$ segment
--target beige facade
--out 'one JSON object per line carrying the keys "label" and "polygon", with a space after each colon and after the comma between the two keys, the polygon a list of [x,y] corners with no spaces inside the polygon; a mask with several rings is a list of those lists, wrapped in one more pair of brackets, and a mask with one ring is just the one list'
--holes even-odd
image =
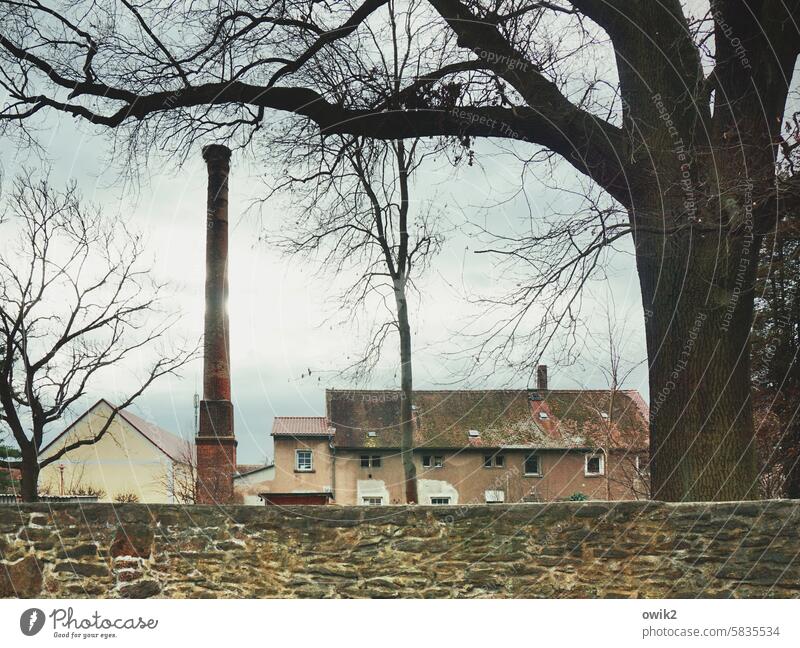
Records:
{"label": "beige facade", "polygon": [[[122,410],[117,414],[108,430],[98,442],[72,450],[56,461],[43,468],[40,474],[39,489],[41,494],[64,495],[97,492],[101,502],[111,502],[126,498],[145,503],[169,503],[180,502],[180,493],[186,481],[191,481],[191,444],[165,432]],[[42,451],[41,457],[46,458],[74,441],[94,437],[102,428],[113,410],[106,401],[100,401],[82,416]],[[181,457],[181,445],[186,448]]]}
{"label": "beige facade", "polygon": [[[636,455],[620,451],[611,452],[609,460],[601,453],[580,450],[470,449],[455,450],[421,450],[415,452],[420,504],[480,504],[488,502],[556,501],[579,493],[589,499],[637,499],[643,495],[638,480]],[[373,449],[336,449],[335,458],[328,439],[275,438],[275,475],[262,492],[297,493],[332,492],[335,505],[404,504],[403,470],[399,452]],[[586,457],[601,457],[600,474],[587,474]],[[310,471],[297,463],[297,451],[311,451],[312,467]],[[526,474],[526,460],[532,455],[538,456],[538,474]],[[484,466],[490,456],[492,467]]]}

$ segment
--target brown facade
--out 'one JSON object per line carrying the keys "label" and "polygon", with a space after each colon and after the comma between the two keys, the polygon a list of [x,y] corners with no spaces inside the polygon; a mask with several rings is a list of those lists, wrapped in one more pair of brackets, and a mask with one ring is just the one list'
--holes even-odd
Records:
{"label": "brown facade", "polygon": [[[527,501],[557,501],[579,494],[589,499],[604,500],[641,499],[646,488],[638,481],[637,455],[623,451],[611,451],[608,461],[603,457],[602,475],[586,475],[586,457],[601,454],[587,450],[474,449],[415,450],[420,504],[482,504],[487,502],[487,490],[491,499],[508,503]],[[351,449],[332,449],[328,439],[275,438],[275,476],[268,490],[277,493],[309,493],[332,492],[334,504],[345,505],[380,504],[404,504],[403,470],[399,450]],[[297,470],[297,450],[312,452],[312,471]],[[539,474],[526,474],[526,458],[533,454],[539,456]],[[483,466],[487,456],[492,456],[492,467]],[[495,466],[497,456],[502,457],[503,466]],[[430,456],[430,467],[422,464]],[[375,465],[374,457],[379,457],[379,465]],[[440,456],[442,466],[436,466]]]}

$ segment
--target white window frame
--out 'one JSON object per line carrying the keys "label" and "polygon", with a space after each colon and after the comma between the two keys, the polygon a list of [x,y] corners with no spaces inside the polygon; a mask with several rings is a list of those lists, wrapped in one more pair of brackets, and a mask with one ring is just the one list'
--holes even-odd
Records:
{"label": "white window frame", "polygon": [[362,496],[362,505],[367,506],[383,506],[383,496]]}
{"label": "white window frame", "polygon": [[[443,496],[432,496],[430,499],[430,504],[437,506],[446,505],[450,505],[451,499],[448,495],[447,497]],[[434,501],[438,499],[440,501]]]}
{"label": "white window frame", "polygon": [[[542,476],[542,458],[540,454],[536,452],[532,452],[524,457],[523,462],[523,470],[524,476]],[[531,457],[536,457],[537,461],[537,468],[538,468],[536,472],[528,472],[526,466],[528,459],[533,458]]]}
{"label": "white window frame", "polygon": [[[295,449],[295,472],[313,472],[313,451],[310,449],[305,448],[301,449]],[[301,453],[308,453],[309,458],[307,467],[305,467],[305,462],[301,466],[300,457]]]}
{"label": "white window frame", "polygon": [[[584,475],[587,477],[594,477],[603,476],[605,473],[605,459],[604,455],[601,451],[600,453],[588,453],[585,455],[584,470]],[[589,460],[593,458],[599,458],[599,472],[589,472],[588,467]]]}

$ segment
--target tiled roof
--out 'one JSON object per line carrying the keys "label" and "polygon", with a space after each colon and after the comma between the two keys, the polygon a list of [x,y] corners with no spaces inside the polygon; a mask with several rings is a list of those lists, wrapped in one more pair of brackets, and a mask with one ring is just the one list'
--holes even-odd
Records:
{"label": "tiled roof", "polygon": [[307,437],[332,436],[332,432],[329,428],[326,417],[315,417],[303,416],[301,417],[275,417],[273,424],[272,432],[272,436]]}
{"label": "tiled roof", "polygon": [[[415,447],[440,448],[486,447],[493,448],[516,446],[559,449],[604,447],[645,449],[648,441],[647,409],[637,391],[629,390],[612,392],[605,390],[476,390],[462,391],[414,391]],[[393,390],[327,390],[326,397],[328,419],[335,432],[335,446],[346,448],[398,448],[400,444],[400,414],[401,392]]]}

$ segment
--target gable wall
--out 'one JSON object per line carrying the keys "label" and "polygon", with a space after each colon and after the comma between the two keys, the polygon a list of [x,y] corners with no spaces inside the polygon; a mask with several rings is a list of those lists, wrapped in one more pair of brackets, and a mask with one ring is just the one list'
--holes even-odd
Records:
{"label": "gable wall", "polygon": [[[169,503],[171,499],[166,482],[171,478],[173,468],[171,460],[118,414],[108,431],[99,442],[75,449],[57,461],[43,468],[40,474],[40,493],[60,494],[60,465],[64,466],[64,492],[83,486],[103,490],[105,495],[99,501],[111,502],[117,494],[134,493],[142,503]],[[100,403],[78,422],[60,439],[41,455],[45,458],[75,440],[91,437],[98,433],[112,409],[106,404]]]}

